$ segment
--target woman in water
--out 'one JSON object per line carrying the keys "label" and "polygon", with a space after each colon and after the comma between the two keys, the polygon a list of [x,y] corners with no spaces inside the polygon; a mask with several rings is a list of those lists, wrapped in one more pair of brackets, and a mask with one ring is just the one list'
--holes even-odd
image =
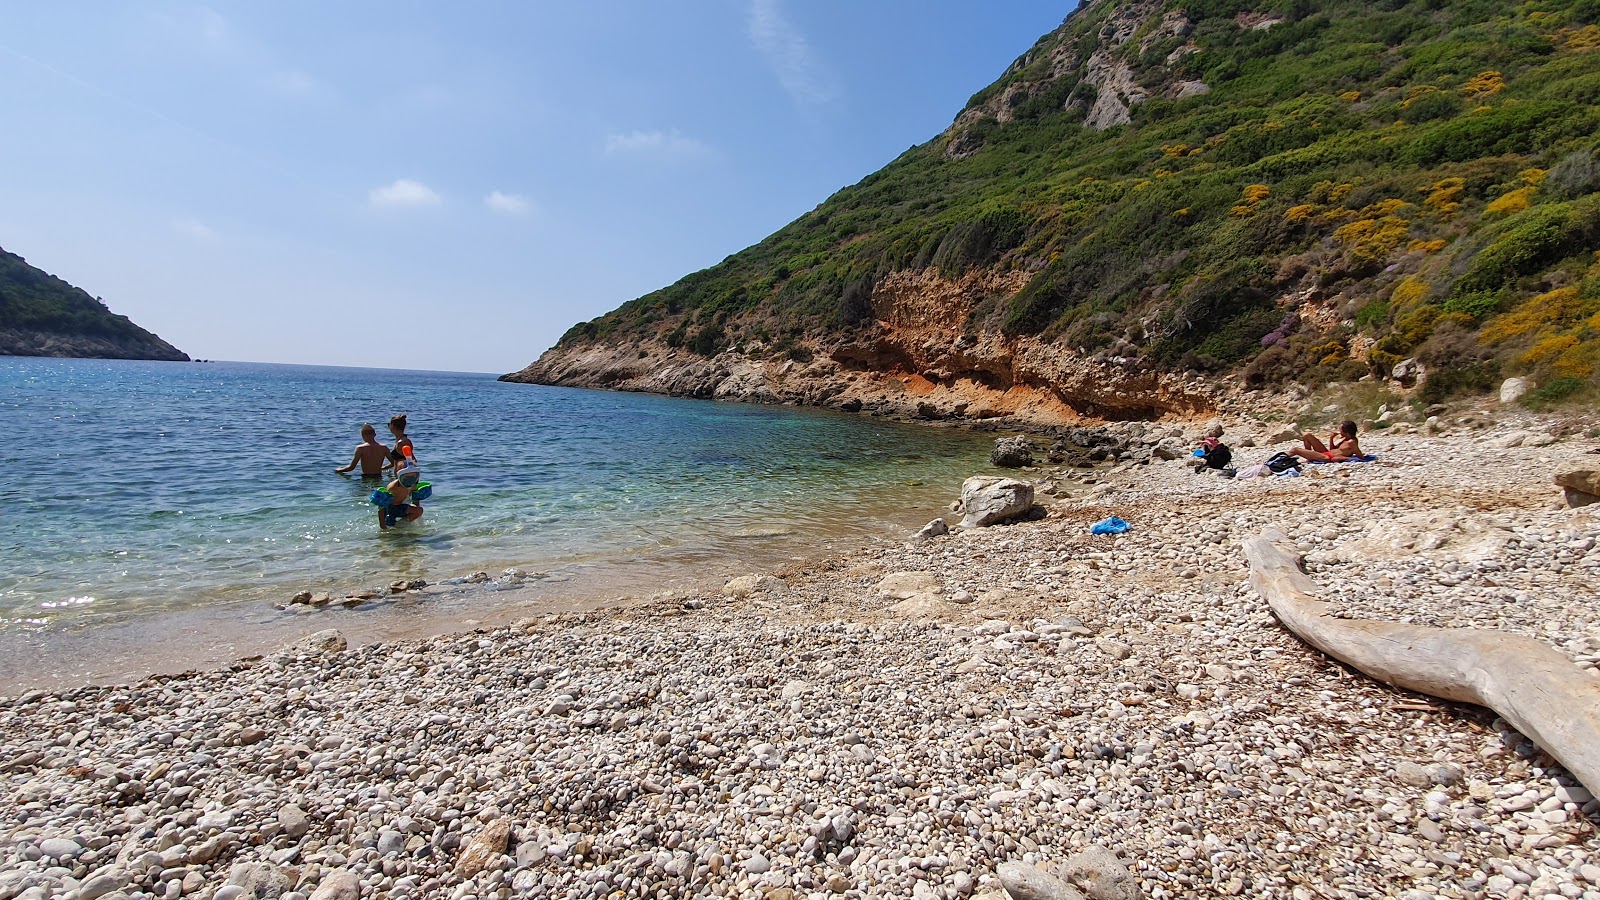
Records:
{"label": "woman in water", "polygon": [[403,456],[409,455],[415,458],[413,442],[406,434],[407,414],[395,414],[388,422],[388,429],[396,440],[392,451]]}

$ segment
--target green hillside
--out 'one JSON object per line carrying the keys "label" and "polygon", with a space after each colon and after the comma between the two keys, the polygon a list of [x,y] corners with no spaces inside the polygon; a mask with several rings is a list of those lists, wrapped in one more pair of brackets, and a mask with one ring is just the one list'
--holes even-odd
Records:
{"label": "green hillside", "polygon": [[120,314],[111,313],[102,302],[81,289],[28,264],[24,258],[0,249],[0,355],[76,356],[187,361],[188,356]]}
{"label": "green hillside", "polygon": [[1249,384],[1313,383],[1378,374],[1413,356],[1427,368],[1431,396],[1483,389],[1506,373],[1534,373],[1551,397],[1580,390],[1600,373],[1600,140],[1600,0],[1328,0],[1103,2],[1075,12],[972,100],[953,126],[749,249],[567,332],[560,347],[657,338],[707,355],[753,343],[785,349],[799,340],[839,338],[872,319],[872,287],[890,273],[935,268],[952,277],[981,267],[1032,273],[1024,290],[980,303],[968,330],[1039,336],[1070,352],[1134,357],[1153,367],[1238,372]]}

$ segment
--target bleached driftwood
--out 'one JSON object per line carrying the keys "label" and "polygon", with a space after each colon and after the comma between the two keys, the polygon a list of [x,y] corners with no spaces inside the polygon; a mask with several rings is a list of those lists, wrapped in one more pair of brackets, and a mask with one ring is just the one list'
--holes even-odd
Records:
{"label": "bleached driftwood", "polygon": [[1287,549],[1288,537],[1273,527],[1245,542],[1244,553],[1251,566],[1251,584],[1287,628],[1304,642],[1384,683],[1441,698],[1489,707],[1558,761],[1592,793],[1600,797],[1600,680],[1577,667],[1571,660],[1538,640],[1497,631],[1461,628],[1437,628],[1381,621],[1337,618],[1328,614],[1328,604],[1314,598],[1315,584],[1301,569],[1298,555]]}

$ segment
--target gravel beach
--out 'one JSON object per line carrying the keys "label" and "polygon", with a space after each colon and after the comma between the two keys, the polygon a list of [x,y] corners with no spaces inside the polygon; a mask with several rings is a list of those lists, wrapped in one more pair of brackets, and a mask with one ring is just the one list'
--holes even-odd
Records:
{"label": "gravel beach", "polygon": [[[1348,616],[1503,629],[1543,639],[1600,678],[1600,506],[1568,510],[1550,478],[1565,465],[1600,469],[1599,440],[1532,419],[1470,434],[1371,433],[1362,438],[1377,462],[1308,467],[1302,478],[1227,479],[1190,473],[1180,460],[1088,470],[1027,469],[1049,514],[1041,520],[873,547],[615,611],[545,617],[474,633],[349,649],[332,633],[223,670],[0,700],[0,898],[122,898],[853,897],[1004,897],[995,871],[1004,863],[1056,865],[1094,845],[1110,850],[1131,877],[1090,897],[1600,898],[1600,803],[1491,712],[1391,690],[1323,657],[1287,633],[1248,586],[1241,542],[1274,524],[1293,537],[1323,595]],[[1091,536],[1089,524],[1115,514],[1134,526],[1121,536]],[[1185,442],[1200,429],[1172,427],[1167,438]]]}

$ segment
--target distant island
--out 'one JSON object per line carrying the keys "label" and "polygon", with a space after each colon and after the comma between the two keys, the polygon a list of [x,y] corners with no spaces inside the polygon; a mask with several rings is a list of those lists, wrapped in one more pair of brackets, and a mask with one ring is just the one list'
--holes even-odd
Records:
{"label": "distant island", "polygon": [[111,312],[102,301],[70,283],[30,265],[24,258],[0,248],[0,355],[190,361],[190,356],[123,316]]}

